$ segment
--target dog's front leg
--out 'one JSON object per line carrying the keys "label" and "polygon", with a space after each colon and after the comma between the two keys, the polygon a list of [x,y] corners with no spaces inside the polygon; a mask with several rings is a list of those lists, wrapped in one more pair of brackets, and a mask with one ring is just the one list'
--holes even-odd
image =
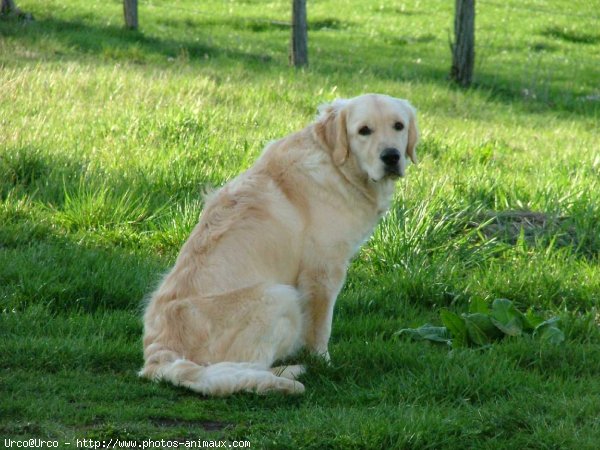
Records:
{"label": "dog's front leg", "polygon": [[328,349],[328,344],[331,333],[333,311],[336,299],[344,283],[346,270],[345,265],[340,267],[311,269],[303,271],[299,278],[299,288],[305,298],[305,313],[304,336],[306,347],[311,351],[321,356],[326,360],[330,360]]}

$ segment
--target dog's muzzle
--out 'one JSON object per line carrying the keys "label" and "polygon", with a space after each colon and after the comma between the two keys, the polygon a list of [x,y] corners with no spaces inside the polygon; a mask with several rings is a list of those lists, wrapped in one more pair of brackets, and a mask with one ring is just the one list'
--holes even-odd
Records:
{"label": "dog's muzzle", "polygon": [[400,165],[401,154],[400,151],[394,148],[387,148],[381,152],[380,158],[384,165],[384,170],[386,175],[398,177],[402,177],[403,175]]}

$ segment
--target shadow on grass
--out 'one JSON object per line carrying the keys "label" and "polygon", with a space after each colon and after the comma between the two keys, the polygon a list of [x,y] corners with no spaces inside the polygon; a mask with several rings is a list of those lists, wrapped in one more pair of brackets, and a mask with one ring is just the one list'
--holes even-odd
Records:
{"label": "shadow on grass", "polygon": [[[208,43],[208,36],[203,43],[199,40],[181,40],[166,38],[159,38],[147,35],[139,31],[128,30],[122,27],[112,25],[98,26],[78,20],[74,21],[68,21],[55,18],[42,18],[33,22],[23,25],[17,22],[10,23],[0,31],[0,35],[10,36],[14,39],[19,39],[34,45],[43,40],[57,40],[70,50],[74,51],[76,58],[78,53],[85,55],[102,55],[110,59],[129,59],[139,63],[147,63],[145,55],[163,56],[165,61],[169,58],[174,58],[184,49],[189,58],[223,57],[237,60],[251,65],[255,63],[263,64],[270,59],[268,56],[222,48]],[[61,51],[57,51],[57,56],[64,57]]]}
{"label": "shadow on grass", "polygon": [[156,284],[160,272],[165,270],[165,262],[147,255],[138,255],[117,246],[103,246],[85,243],[75,236],[62,235],[50,224],[39,223],[29,217],[14,218],[10,221],[0,216],[0,294],[4,309],[20,311],[37,304],[44,305],[49,311],[57,313],[92,312],[100,310],[127,310],[137,314],[142,308],[142,300]]}
{"label": "shadow on grass", "polygon": [[[85,210],[86,204],[76,205],[77,218],[82,224],[68,222],[66,198],[68,192],[75,193],[82,183],[94,192],[102,192],[101,173],[86,180],[87,162],[78,160],[50,158],[34,147],[27,146],[9,150],[0,157],[0,296],[3,308],[19,311],[40,303],[55,313],[90,312],[101,310],[121,310],[140,311],[143,299],[155,285],[161,272],[166,269],[166,258],[137,250],[132,226],[139,226],[129,220],[117,219],[119,223],[109,223],[119,205],[118,198],[133,197],[133,203],[126,208],[125,215],[136,216],[145,208],[133,195],[129,195],[126,184],[112,186],[112,195],[104,205],[100,202],[92,203],[93,209]],[[109,202],[114,197],[118,202]]]}
{"label": "shadow on grass", "polygon": [[600,33],[585,33],[572,29],[556,26],[548,27],[540,33],[543,36],[571,43],[580,44],[595,44],[600,43]]}

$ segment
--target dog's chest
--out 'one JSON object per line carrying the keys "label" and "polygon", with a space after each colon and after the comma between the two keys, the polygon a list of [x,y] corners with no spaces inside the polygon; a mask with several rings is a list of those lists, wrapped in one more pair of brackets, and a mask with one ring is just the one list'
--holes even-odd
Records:
{"label": "dog's chest", "polygon": [[314,215],[311,228],[308,232],[309,240],[319,254],[337,259],[346,260],[352,257],[360,248],[365,241],[369,239],[378,220],[378,216],[375,211],[368,213],[358,208],[344,207],[338,205],[334,208],[323,205]]}

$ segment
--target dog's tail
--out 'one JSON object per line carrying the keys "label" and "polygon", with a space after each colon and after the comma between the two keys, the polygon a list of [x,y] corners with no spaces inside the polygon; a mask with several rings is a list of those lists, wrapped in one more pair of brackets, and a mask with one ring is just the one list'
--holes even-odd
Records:
{"label": "dog's tail", "polygon": [[304,372],[304,367],[299,365],[293,366],[278,367],[269,369],[259,364],[238,362],[222,362],[206,365],[200,365],[194,362],[183,358],[171,350],[162,350],[152,355],[159,358],[150,358],[144,367],[139,373],[140,376],[156,381],[162,380],[170,382],[178,386],[182,386],[204,395],[223,396],[242,391],[259,393],[278,392],[289,394],[299,394],[304,392],[304,386],[295,379]]}

